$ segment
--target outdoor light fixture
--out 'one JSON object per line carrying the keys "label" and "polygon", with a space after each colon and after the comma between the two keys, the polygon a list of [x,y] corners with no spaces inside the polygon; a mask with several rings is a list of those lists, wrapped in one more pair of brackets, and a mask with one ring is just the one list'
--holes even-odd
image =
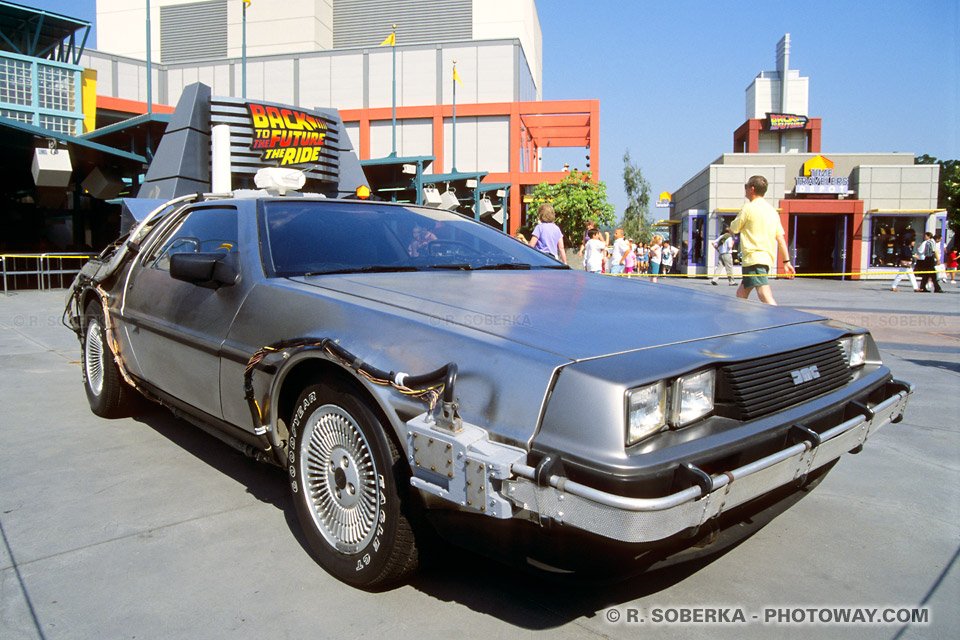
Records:
{"label": "outdoor light fixture", "polygon": [[483,196],[478,202],[474,209],[477,214],[482,216],[493,212],[494,208],[490,199],[488,196]]}
{"label": "outdoor light fixture", "polygon": [[459,206],[460,203],[453,190],[448,186],[447,190],[441,195],[441,201],[440,208],[452,210]]}
{"label": "outdoor light fixture", "polygon": [[468,188],[475,189],[477,186],[477,180],[473,179],[470,179],[466,180],[466,187]]}
{"label": "outdoor light fixture", "polygon": [[416,175],[417,171],[416,165],[412,164],[402,164],[402,173],[412,175]]}
{"label": "outdoor light fixture", "polygon": [[423,190],[423,205],[429,207],[437,208],[441,206],[442,202],[442,199],[438,189],[434,186],[426,186]]}

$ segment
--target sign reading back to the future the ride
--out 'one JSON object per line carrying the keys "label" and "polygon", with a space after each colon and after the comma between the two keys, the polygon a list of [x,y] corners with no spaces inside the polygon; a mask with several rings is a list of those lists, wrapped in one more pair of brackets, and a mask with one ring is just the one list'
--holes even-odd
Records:
{"label": "sign reading back to the future the ride", "polygon": [[310,164],[318,162],[325,142],[328,125],[324,120],[300,110],[253,103],[247,103],[253,127],[253,137],[250,148],[262,151],[262,159],[268,163],[276,163],[280,166]]}
{"label": "sign reading back to the future the ride", "polygon": [[340,128],[338,119],[327,117],[323,113],[290,105],[243,101],[233,98],[213,98],[211,102],[210,125],[226,124],[230,125],[231,171],[235,174],[255,174],[257,170],[266,166],[294,167],[302,170],[308,179],[335,183],[339,181]]}

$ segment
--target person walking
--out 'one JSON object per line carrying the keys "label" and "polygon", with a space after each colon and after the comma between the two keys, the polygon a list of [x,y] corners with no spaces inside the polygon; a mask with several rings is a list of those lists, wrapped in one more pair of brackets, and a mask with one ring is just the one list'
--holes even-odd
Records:
{"label": "person walking", "polygon": [[555,224],[556,214],[552,204],[544,203],[538,207],[538,217],[540,221],[534,229],[528,245],[542,252],[547,253],[566,264],[566,258],[562,230]]}
{"label": "person walking", "polygon": [[621,228],[616,228],[614,235],[615,239],[613,245],[610,259],[608,272],[611,274],[624,274],[625,260],[626,253],[630,251],[631,247],[625,238],[625,231]]}
{"label": "person walking", "polygon": [[668,241],[664,240],[662,244],[661,253],[661,274],[668,275],[673,272],[674,259],[679,251],[676,247],[673,247]]}
{"label": "person walking", "polygon": [[652,283],[656,283],[661,266],[662,246],[663,238],[659,235],[653,235],[649,248],[649,265]]}
{"label": "person walking", "polygon": [[934,242],[932,232],[925,232],[923,241],[918,248],[915,255],[917,259],[917,267],[922,275],[920,282],[919,292],[927,292],[926,286],[927,282],[932,282],[935,293],[943,293],[936,276],[935,269],[937,262],[936,248]]}
{"label": "person walking", "polygon": [[756,289],[759,299],[766,304],[777,305],[768,281],[768,273],[775,262],[778,249],[785,256],[784,265],[786,272],[792,277],[796,272],[791,262],[785,235],[777,212],[764,198],[768,185],[767,179],[759,174],[749,178],[745,186],[745,196],[748,201],[742,208],[730,226],[731,232],[740,234],[740,239],[743,277],[736,293],[737,297],[747,300],[751,291]]}
{"label": "person walking", "polygon": [[906,237],[901,240],[898,251],[899,251],[898,262],[900,269],[893,281],[890,291],[897,292],[897,287],[904,275],[908,276],[912,287],[914,291],[920,291],[919,286],[914,272],[913,261],[914,250],[913,249],[915,242],[911,239]]}
{"label": "person walking", "polygon": [[711,243],[713,247],[717,250],[719,263],[711,282],[713,285],[718,286],[719,274],[719,268],[722,266],[727,273],[728,283],[731,287],[735,285],[733,274],[733,259],[734,237],[730,230],[730,224],[724,225],[723,234]]}
{"label": "person walking", "polygon": [[947,267],[950,273],[950,278],[949,282],[952,284],[956,284],[956,274],[958,266],[958,251],[956,245],[956,240],[954,240],[955,244],[954,248],[949,253],[947,257]]}

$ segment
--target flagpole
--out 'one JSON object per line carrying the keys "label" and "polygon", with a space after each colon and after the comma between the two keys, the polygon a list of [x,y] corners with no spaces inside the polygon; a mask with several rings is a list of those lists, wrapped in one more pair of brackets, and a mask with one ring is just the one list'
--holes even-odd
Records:
{"label": "flagpole", "polygon": [[392,40],[393,76],[392,83],[392,150],[391,157],[396,157],[397,153],[396,138],[396,88],[397,84],[396,79],[396,24],[392,24]]}
{"label": "flagpole", "polygon": [[151,38],[150,1],[146,0],[146,29],[147,75],[147,113],[152,114],[152,77]]}
{"label": "flagpole", "polygon": [[454,75],[452,79],[453,89],[453,100],[452,123],[452,173],[457,173],[456,164],[456,83],[457,85],[456,76],[456,62],[454,59],[453,64]]}
{"label": "flagpole", "polygon": [[247,86],[246,79],[246,14],[248,1],[244,0],[243,2],[242,17],[242,61],[241,65],[242,69],[242,98],[245,99],[247,94],[246,90]]}

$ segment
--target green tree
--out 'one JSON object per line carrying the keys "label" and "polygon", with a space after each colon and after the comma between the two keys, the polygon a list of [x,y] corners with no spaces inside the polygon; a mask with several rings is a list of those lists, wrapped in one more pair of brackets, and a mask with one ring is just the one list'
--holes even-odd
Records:
{"label": "green tree", "polygon": [[652,224],[648,218],[651,193],[650,185],[643,176],[640,168],[631,162],[629,148],[624,153],[623,160],[624,164],[623,173],[624,188],[628,199],[628,203],[623,215],[620,225],[624,230],[626,236],[640,242],[648,243],[653,235]]}
{"label": "green tree", "polygon": [[938,206],[946,209],[948,225],[956,232],[960,232],[960,160],[940,160],[927,154],[915,157],[915,164],[940,164],[938,199]]}
{"label": "green tree", "polygon": [[532,195],[532,201],[527,211],[527,224],[532,229],[538,222],[537,211],[540,204],[549,203],[553,205],[557,215],[556,222],[564,234],[565,247],[576,248],[580,246],[583,236],[586,221],[593,220],[600,226],[612,224],[615,218],[614,206],[607,201],[606,186],[603,181],[593,182],[591,173],[572,170],[557,184],[542,183],[536,186]]}

